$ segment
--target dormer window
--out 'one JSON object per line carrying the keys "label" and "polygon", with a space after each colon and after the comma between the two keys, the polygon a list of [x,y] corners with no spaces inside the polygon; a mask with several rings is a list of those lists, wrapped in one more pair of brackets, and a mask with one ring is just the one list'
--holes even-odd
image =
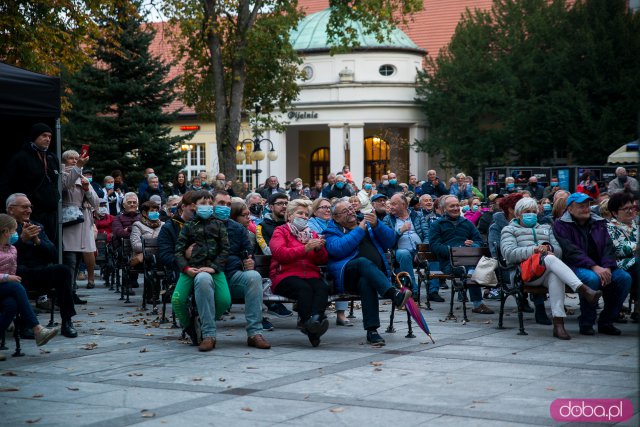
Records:
{"label": "dormer window", "polygon": [[390,64],[384,64],[379,67],[379,74],[383,76],[388,77],[394,75],[396,72],[396,67]]}

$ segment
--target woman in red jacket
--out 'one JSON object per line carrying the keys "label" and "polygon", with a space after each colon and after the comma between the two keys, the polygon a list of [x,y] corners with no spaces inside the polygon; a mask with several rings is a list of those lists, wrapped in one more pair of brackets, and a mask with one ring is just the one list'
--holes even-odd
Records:
{"label": "woman in red jacket", "polygon": [[302,332],[306,334],[314,348],[320,344],[320,336],[327,331],[329,323],[324,313],[327,303],[329,291],[328,286],[321,278],[319,265],[326,263],[328,258],[324,240],[309,228],[307,224],[310,213],[311,201],[299,199],[288,202],[285,218],[287,223],[276,228],[270,241],[269,245],[272,255],[270,270],[270,277],[272,281],[272,291],[276,294],[297,300]]}

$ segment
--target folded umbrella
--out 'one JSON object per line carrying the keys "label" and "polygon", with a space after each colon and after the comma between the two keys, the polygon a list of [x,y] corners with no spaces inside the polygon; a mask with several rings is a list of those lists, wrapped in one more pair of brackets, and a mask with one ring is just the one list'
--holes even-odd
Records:
{"label": "folded umbrella", "polygon": [[[425,319],[416,302],[412,298],[408,298],[405,307],[407,311],[414,320],[418,325],[432,341],[432,343],[435,343]],[[396,277],[397,284],[401,291],[404,292],[408,290],[408,286],[406,285],[411,283],[409,275],[405,272],[400,272]]]}

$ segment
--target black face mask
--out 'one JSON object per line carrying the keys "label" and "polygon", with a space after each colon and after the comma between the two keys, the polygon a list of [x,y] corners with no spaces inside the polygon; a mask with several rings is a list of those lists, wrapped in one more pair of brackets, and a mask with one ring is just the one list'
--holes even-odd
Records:
{"label": "black face mask", "polygon": [[263,205],[259,204],[254,204],[250,205],[249,209],[251,213],[252,214],[257,217],[261,215],[263,210]]}
{"label": "black face mask", "polygon": [[627,181],[627,175],[623,175],[625,176],[619,176],[618,178],[619,182],[624,183]]}

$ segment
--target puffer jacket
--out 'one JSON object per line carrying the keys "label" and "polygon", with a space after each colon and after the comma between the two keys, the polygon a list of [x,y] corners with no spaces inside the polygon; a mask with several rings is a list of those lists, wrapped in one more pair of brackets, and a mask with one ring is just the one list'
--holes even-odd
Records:
{"label": "puffer jacket", "polygon": [[157,238],[160,232],[161,228],[164,223],[159,221],[160,225],[155,228],[150,227],[146,225],[140,221],[138,221],[133,224],[130,238],[132,247],[134,253],[141,253],[143,249],[142,246],[142,238]]}
{"label": "puffer jacket", "polygon": [[[411,220],[413,229],[418,235],[422,243],[429,243],[429,224],[422,215],[412,210],[409,211],[409,216]],[[383,220],[385,224],[395,232],[396,238],[396,247],[401,235],[396,229],[397,218],[391,214],[387,214]]]}
{"label": "puffer jacket", "polygon": [[[269,245],[271,250],[272,256],[270,268],[270,276],[272,283],[272,289],[274,292],[278,284],[287,277],[294,276],[305,279],[320,278],[320,270],[319,265],[326,264],[328,257],[327,251],[323,246],[319,251],[313,250],[306,252],[304,244],[299,241],[290,231],[288,224],[276,227]],[[312,232],[313,238],[318,238],[318,233]]]}
{"label": "puffer jacket", "polygon": [[[179,234],[175,249],[176,260],[181,271],[185,272],[188,267],[210,267],[219,272],[224,271],[225,266],[229,253],[230,244],[228,238],[227,230],[222,221],[215,218],[211,218],[206,220],[197,217],[192,220],[184,224]],[[185,250],[194,243],[196,244],[193,249],[191,257],[188,261],[185,257]]]}
{"label": "puffer jacket", "polygon": [[385,267],[387,277],[390,279],[390,271],[385,253],[385,251],[391,248],[395,243],[395,232],[379,220],[376,228],[372,228],[367,222],[367,232],[358,226],[350,231],[346,231],[332,220],[325,231],[324,235],[326,239],[326,248],[329,255],[329,262],[328,267],[330,273],[334,279],[334,284],[338,293],[344,292],[344,268],[347,263],[358,255],[359,247],[360,243],[364,237],[364,233],[368,232],[381,257]]}
{"label": "puffer jacket", "polygon": [[547,243],[551,245],[554,255],[560,259],[562,256],[562,250],[554,235],[551,227],[547,224],[537,224],[533,227],[524,227],[515,219],[501,230],[500,249],[508,265],[514,266],[528,258],[534,253],[534,249],[540,244]]}

